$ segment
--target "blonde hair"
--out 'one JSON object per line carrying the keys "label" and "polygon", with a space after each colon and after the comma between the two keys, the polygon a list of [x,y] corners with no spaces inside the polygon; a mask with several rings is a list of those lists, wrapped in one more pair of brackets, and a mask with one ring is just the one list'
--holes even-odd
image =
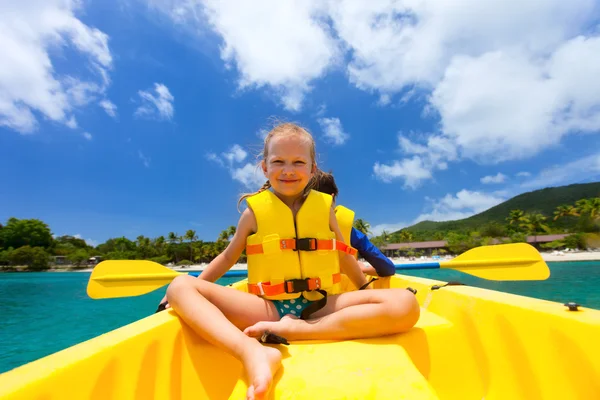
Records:
{"label": "blonde hair", "polygon": [[[270,142],[274,136],[290,136],[294,135],[302,138],[308,141],[310,149],[310,155],[312,162],[312,164],[315,168],[315,172],[313,176],[309,181],[303,192],[302,198],[307,196],[312,188],[315,186],[316,180],[315,178],[321,173],[316,163],[316,149],[315,142],[311,134],[304,128],[294,123],[286,122],[284,123],[279,123],[269,131],[264,140],[264,144],[262,154],[258,162],[259,164],[268,157],[268,151]],[[240,205],[243,200],[267,190],[271,187],[271,183],[267,180],[259,190],[253,193],[245,193],[238,199],[238,211]]]}

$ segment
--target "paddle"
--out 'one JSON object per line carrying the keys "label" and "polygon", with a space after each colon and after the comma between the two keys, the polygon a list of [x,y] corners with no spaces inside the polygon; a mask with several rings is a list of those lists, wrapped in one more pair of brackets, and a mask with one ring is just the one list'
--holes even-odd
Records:
{"label": "paddle", "polygon": [[500,244],[499,245],[483,246],[471,249],[455,258],[448,261],[406,264],[394,264],[397,270],[446,268],[453,269],[484,279],[501,281],[522,280],[545,280],[550,276],[550,272],[540,253],[531,245],[524,243]]}
{"label": "paddle", "polygon": [[[523,243],[483,246],[472,249],[449,261],[437,263],[399,264],[395,267],[400,270],[409,269],[450,268],[485,279],[494,280],[543,280],[549,277],[549,269],[537,250],[530,245]],[[160,288],[169,283],[177,276],[186,274],[174,271],[155,262],[143,260],[108,260],[100,263],[94,268],[89,280],[87,290],[89,297],[96,299],[136,296],[148,293]]]}

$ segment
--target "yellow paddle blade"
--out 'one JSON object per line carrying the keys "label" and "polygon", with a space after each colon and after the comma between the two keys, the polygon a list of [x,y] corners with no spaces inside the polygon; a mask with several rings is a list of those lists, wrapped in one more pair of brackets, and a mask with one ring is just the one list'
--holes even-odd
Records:
{"label": "yellow paddle blade", "polygon": [[440,263],[440,268],[450,268],[485,279],[502,281],[513,280],[546,280],[550,275],[550,270],[539,252],[532,246],[526,243],[513,243],[478,247],[472,249],[449,261]]}
{"label": "yellow paddle blade", "polygon": [[94,268],[89,280],[87,288],[87,293],[89,297],[95,299],[137,296],[151,292],[170,283],[175,277],[182,274],[172,270],[152,261],[140,260],[108,260],[100,263]]}

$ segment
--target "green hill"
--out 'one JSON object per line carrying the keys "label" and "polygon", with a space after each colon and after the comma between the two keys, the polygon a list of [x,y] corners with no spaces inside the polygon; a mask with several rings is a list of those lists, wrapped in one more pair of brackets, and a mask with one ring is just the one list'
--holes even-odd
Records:
{"label": "green hill", "polygon": [[[504,225],[511,210],[519,209],[529,213],[538,212],[550,218],[559,205],[573,205],[578,200],[585,198],[600,197],[600,181],[595,183],[579,184],[557,187],[552,187],[521,194],[491,208],[483,212],[461,220],[439,222],[429,221],[423,221],[404,229],[420,236],[424,233],[446,231],[464,231],[475,230],[483,225],[495,222]],[[568,219],[560,222],[561,226],[569,223]]]}

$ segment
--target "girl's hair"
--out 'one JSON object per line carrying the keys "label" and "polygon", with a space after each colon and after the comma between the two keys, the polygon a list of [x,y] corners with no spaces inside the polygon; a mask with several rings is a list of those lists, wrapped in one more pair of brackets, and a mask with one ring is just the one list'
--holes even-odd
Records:
{"label": "girl's hair", "polygon": [[[303,197],[306,197],[314,186],[320,176],[321,172],[316,165],[316,155],[315,142],[311,134],[304,128],[294,123],[287,122],[277,124],[266,136],[264,140],[264,145],[261,159],[258,161],[260,162],[267,159],[269,146],[271,139],[275,136],[290,136],[295,135],[304,139],[309,143],[310,151],[310,156],[312,160],[312,164],[316,167],[315,173],[308,183],[303,192]],[[259,190],[253,193],[245,193],[238,199],[238,209],[242,201],[247,198],[269,189],[271,185],[268,179]]]}

